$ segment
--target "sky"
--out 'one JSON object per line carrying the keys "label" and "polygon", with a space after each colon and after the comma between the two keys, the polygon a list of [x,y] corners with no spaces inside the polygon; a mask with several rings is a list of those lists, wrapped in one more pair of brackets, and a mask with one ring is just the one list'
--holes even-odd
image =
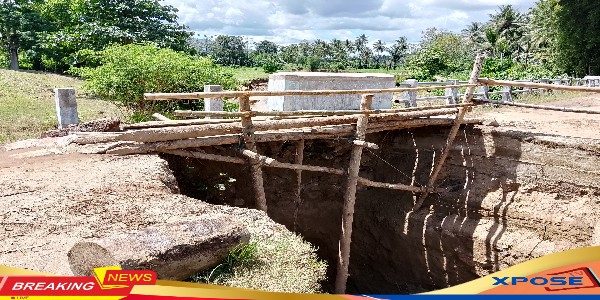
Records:
{"label": "sky", "polygon": [[412,43],[418,42],[424,30],[431,27],[458,32],[472,22],[484,22],[501,5],[511,5],[525,13],[537,0],[303,0],[164,0],[163,4],[172,5],[178,9],[179,21],[188,26],[201,37],[220,35],[245,35],[252,41],[268,40],[284,45],[305,40],[355,39],[359,34],[367,34],[371,43],[379,39],[391,45],[398,37],[405,36]]}

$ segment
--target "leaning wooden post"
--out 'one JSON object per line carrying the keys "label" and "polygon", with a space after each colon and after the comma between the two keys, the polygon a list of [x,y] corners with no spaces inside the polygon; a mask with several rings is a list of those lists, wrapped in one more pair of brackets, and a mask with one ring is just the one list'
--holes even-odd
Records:
{"label": "leaning wooden post", "polygon": [[[242,137],[245,148],[258,154],[255,142],[254,129],[252,121],[251,109],[250,104],[249,97],[245,97],[240,97],[239,102],[240,112],[247,112],[248,114],[241,118],[241,122],[243,129]],[[254,187],[256,202],[256,207],[261,210],[267,212],[267,208],[266,197],[264,189],[263,175],[260,162],[256,160],[250,159],[250,169]]]}
{"label": "leaning wooden post", "polygon": [[[302,201],[301,195],[302,191],[302,170],[296,170],[296,181],[295,202],[295,206],[296,204],[294,215],[294,231],[296,231],[297,219],[298,214]],[[303,165],[304,156],[305,140],[301,138],[296,144],[296,155],[294,163],[298,165]]]}
{"label": "leaning wooden post", "polygon": [[[348,275],[352,229],[354,214],[356,196],[362,152],[364,146],[353,144],[348,171],[348,176],[344,199],[341,233],[339,244],[339,257],[337,267],[337,273],[335,287],[336,294],[344,294],[346,290],[346,286]],[[368,115],[364,114],[357,119],[356,135],[355,136],[356,140],[363,141],[365,140],[368,124]],[[370,110],[371,108],[374,95],[371,94],[362,96],[361,105],[361,110]]]}
{"label": "leaning wooden post", "polygon": [[[465,115],[468,109],[463,107],[464,108],[459,108],[456,118],[452,127],[446,144],[438,161],[433,168],[427,187],[430,188],[434,186],[442,168],[448,156],[453,143],[457,135]],[[471,84],[477,84],[485,56],[483,54],[479,54],[476,58],[469,82]],[[472,103],[474,93],[477,87],[473,86],[472,87],[468,87],[463,99],[463,103]],[[412,211],[415,211],[419,209],[429,194],[428,192],[424,192],[415,205]]]}

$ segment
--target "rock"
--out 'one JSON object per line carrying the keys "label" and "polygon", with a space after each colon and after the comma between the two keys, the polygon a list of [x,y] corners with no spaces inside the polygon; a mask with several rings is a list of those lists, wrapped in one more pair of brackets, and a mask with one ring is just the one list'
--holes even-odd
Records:
{"label": "rock", "polygon": [[88,276],[93,274],[93,268],[119,265],[124,269],[131,270],[141,269],[155,271],[159,279],[168,280],[184,280],[193,275],[218,265],[228,254],[230,250],[241,243],[249,242],[250,235],[245,227],[238,221],[229,216],[222,214],[217,214],[194,221],[156,225],[139,231],[135,231],[108,237],[90,242],[81,242],[72,247],[68,254],[69,264],[74,275],[79,276]]}
{"label": "rock", "polygon": [[498,127],[501,125],[494,119],[490,119],[492,120],[485,120],[483,123],[483,125],[488,126],[494,127]]}

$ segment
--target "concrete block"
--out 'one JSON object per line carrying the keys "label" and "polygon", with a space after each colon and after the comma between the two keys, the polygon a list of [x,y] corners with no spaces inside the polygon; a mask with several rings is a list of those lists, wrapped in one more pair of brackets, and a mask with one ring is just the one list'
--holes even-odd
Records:
{"label": "concrete block", "polygon": [[[335,73],[313,72],[282,72],[269,75],[268,91],[299,90],[351,90],[374,89],[386,89],[395,87],[395,75],[372,73]],[[323,110],[358,110],[360,106],[361,95],[334,95],[330,96],[292,96],[270,97],[267,102],[267,109],[273,111]],[[392,93],[376,94],[373,100],[373,109],[390,109],[392,106]]]}
{"label": "concrete block", "polygon": [[[221,98],[208,98],[204,100],[204,110],[207,111],[222,111],[224,110],[223,99]],[[205,85],[204,88],[204,92],[221,92],[223,91],[223,87],[219,85]]]}
{"label": "concrete block", "polygon": [[77,125],[79,121],[78,116],[76,97],[75,89],[69,88],[55,88],[55,96],[56,112],[58,123],[58,128],[62,129],[70,125]]}

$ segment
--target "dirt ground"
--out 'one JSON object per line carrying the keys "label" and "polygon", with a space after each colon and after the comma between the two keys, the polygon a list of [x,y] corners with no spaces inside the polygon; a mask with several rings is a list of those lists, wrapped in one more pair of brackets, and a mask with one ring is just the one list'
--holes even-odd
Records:
{"label": "dirt ground", "polygon": [[[489,119],[494,119],[503,127],[514,128],[530,132],[536,132],[553,135],[584,138],[600,139],[600,114],[584,114],[511,107],[505,107],[492,109],[480,108],[474,111],[471,116]],[[572,99],[566,99],[548,103],[542,103],[542,105],[573,108],[581,108],[600,111],[600,95],[590,95],[588,96],[576,96]]]}

